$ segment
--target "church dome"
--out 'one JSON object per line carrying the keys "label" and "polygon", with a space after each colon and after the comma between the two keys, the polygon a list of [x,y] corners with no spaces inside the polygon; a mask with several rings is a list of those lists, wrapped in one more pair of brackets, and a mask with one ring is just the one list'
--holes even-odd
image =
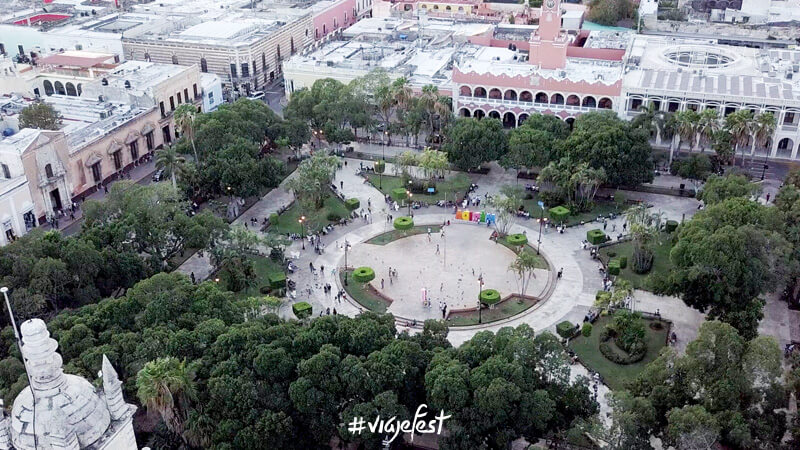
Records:
{"label": "church dome", "polygon": [[[50,441],[55,437],[64,438],[76,438],[80,448],[86,448],[100,439],[109,427],[111,419],[105,400],[88,381],[80,377],[63,373],[61,356],[56,352],[57,342],[51,338],[44,322],[38,319],[33,319],[22,323],[22,351],[31,384],[18,395],[14,402],[11,417],[11,437],[14,447],[18,450],[32,450],[51,449]],[[35,394],[35,408],[32,394]]]}

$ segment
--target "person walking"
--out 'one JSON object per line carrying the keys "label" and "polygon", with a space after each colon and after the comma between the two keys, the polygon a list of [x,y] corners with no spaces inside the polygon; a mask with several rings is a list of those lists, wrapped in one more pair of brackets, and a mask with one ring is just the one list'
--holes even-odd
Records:
{"label": "person walking", "polygon": [[191,272],[190,276],[192,284],[196,284],[196,277],[194,272]]}
{"label": "person walking", "polygon": [[436,244],[436,253],[434,254],[439,255],[440,253],[440,249],[439,244]]}
{"label": "person walking", "polygon": [[343,189],[343,181],[340,181],[340,189]]}
{"label": "person walking", "polygon": [[561,279],[563,274],[563,268],[564,267],[560,268],[557,274],[557,279]]}
{"label": "person walking", "polygon": [[442,314],[442,318],[444,319],[446,318],[447,304],[445,303],[443,303]]}
{"label": "person walking", "polygon": [[382,277],[381,282],[381,289],[383,290],[385,286],[385,281]]}

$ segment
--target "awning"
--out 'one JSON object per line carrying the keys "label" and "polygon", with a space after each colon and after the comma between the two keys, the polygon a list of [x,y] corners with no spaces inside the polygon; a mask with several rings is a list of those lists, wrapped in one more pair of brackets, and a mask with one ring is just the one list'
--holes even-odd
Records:
{"label": "awning", "polygon": [[152,132],[155,128],[155,126],[151,123],[146,123],[142,129],[141,131],[142,135],[146,135],[148,133]]}
{"label": "awning", "polygon": [[107,152],[110,155],[112,155],[123,148],[122,144],[115,140],[113,140],[108,149]]}
{"label": "awning", "polygon": [[134,131],[131,131],[133,132],[129,133],[125,140],[125,144],[129,144],[137,140],[138,140],[139,136],[140,136],[138,132]]}
{"label": "awning", "polygon": [[102,158],[98,154],[94,153],[86,160],[85,165],[88,168],[92,167],[93,165],[98,163],[101,162]]}

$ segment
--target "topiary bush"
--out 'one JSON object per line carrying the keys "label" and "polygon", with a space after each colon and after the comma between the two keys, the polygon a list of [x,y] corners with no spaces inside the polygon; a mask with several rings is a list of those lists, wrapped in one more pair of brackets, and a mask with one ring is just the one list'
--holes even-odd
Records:
{"label": "topiary bush", "polygon": [[269,217],[269,222],[271,225],[275,225],[278,223],[279,219],[279,215],[276,213],[272,213]]}
{"label": "topiary bush", "polygon": [[485,289],[480,292],[479,297],[480,301],[488,305],[493,305],[499,302],[501,298],[499,292],[493,289]]}
{"label": "topiary bush", "polygon": [[598,245],[605,242],[607,239],[607,237],[603,231],[599,229],[595,229],[587,231],[587,240],[593,245]]}
{"label": "topiary bush", "polygon": [[671,233],[675,231],[676,230],[678,226],[678,222],[674,220],[667,220],[665,227],[665,229],[667,233]]}
{"label": "topiary bush", "polygon": [[406,231],[413,228],[414,224],[413,219],[406,216],[396,218],[393,223],[395,229],[399,231]]}
{"label": "topiary bush", "polygon": [[272,272],[267,275],[269,286],[272,289],[280,289],[286,287],[286,274],[283,272]]}
{"label": "topiary bush", "polygon": [[375,278],[375,274],[372,268],[364,266],[365,267],[360,267],[354,270],[352,274],[352,278],[356,281],[362,283],[366,283],[373,280]]}
{"label": "topiary bush", "polygon": [[525,245],[528,241],[527,236],[524,234],[512,234],[507,237],[507,243],[513,246],[518,246]]}
{"label": "topiary bush", "polygon": [[593,329],[593,325],[589,322],[585,322],[582,326],[581,333],[584,337],[590,337],[592,333]]}
{"label": "topiary bush", "polygon": [[401,202],[407,198],[406,189],[404,188],[396,188],[391,191],[391,195],[392,199],[398,202]]}
{"label": "topiary bush", "polygon": [[326,217],[328,221],[333,222],[337,222],[341,220],[341,216],[336,213],[332,212],[326,216]]}
{"label": "topiary bush", "polygon": [[619,262],[618,260],[611,260],[608,264],[608,273],[611,275],[619,275],[620,271],[620,267]]}
{"label": "topiary bush", "polygon": [[576,329],[576,326],[572,323],[568,321],[563,321],[556,325],[556,330],[559,335],[563,338],[567,339],[573,336]]}
{"label": "topiary bush", "polygon": [[619,265],[621,269],[625,269],[627,267],[627,263],[628,259],[627,256],[620,256],[618,259]]}
{"label": "topiary bush", "polygon": [[292,310],[294,314],[297,318],[302,320],[311,316],[313,312],[312,306],[306,302],[299,302],[292,305]]}
{"label": "topiary bush", "polygon": [[344,201],[345,205],[348,210],[353,211],[359,208],[360,204],[360,201],[356,198],[350,198]]}
{"label": "topiary bush", "polygon": [[563,206],[556,206],[556,207],[549,209],[549,213],[550,217],[553,221],[558,223],[566,221],[570,214],[570,210]]}

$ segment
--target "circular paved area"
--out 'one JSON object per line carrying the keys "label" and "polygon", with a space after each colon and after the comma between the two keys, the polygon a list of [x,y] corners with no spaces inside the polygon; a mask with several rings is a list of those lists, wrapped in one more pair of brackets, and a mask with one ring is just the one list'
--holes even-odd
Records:
{"label": "circular paved area", "polygon": [[[478,278],[482,275],[485,289],[497,289],[503,297],[520,291],[518,279],[508,266],[517,258],[511,250],[488,239],[494,229],[474,224],[453,223],[445,229],[445,236],[437,233],[415,235],[399,239],[384,245],[361,243],[353,245],[348,257],[348,264],[353,267],[368,266],[375,270],[376,276],[370,285],[393,301],[387,311],[399,317],[421,320],[441,317],[439,302],[444,301],[450,311],[476,307],[479,290]],[[539,296],[544,292],[549,275],[547,270],[536,269],[526,291],[526,295]],[[427,290],[430,307],[424,306],[422,300],[422,288]],[[393,280],[389,277],[389,267],[397,271],[397,278]]]}

